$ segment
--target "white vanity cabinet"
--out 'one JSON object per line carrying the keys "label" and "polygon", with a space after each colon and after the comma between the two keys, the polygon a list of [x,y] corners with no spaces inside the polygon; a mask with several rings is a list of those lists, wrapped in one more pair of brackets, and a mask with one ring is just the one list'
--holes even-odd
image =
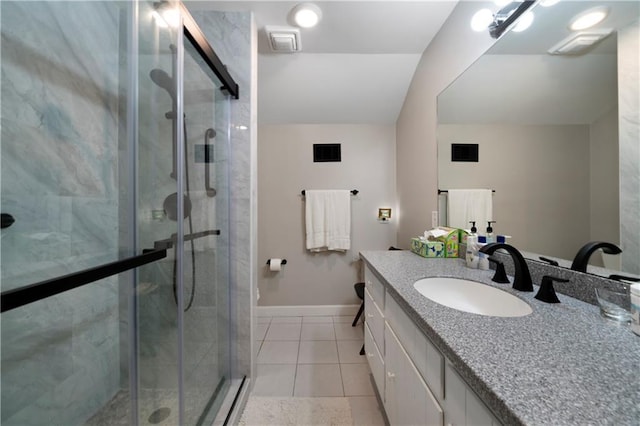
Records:
{"label": "white vanity cabinet", "polygon": [[428,425],[451,426],[478,425],[499,426],[500,424],[439,351],[387,291],[368,266],[365,270],[365,352],[379,394],[384,404],[385,411],[391,425]]}

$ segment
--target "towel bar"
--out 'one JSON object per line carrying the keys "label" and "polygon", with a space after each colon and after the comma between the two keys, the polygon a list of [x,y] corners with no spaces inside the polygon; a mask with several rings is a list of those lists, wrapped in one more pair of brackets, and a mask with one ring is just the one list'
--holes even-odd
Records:
{"label": "towel bar", "polygon": [[[438,193],[439,195],[443,193],[448,193],[448,190],[444,190],[438,189]],[[494,193],[496,192],[495,190],[491,190],[493,194]]]}
{"label": "towel bar", "polygon": [[[350,191],[352,195],[356,195],[360,192],[359,191],[354,189]],[[302,190],[300,194],[304,196],[306,194],[306,190]]]}

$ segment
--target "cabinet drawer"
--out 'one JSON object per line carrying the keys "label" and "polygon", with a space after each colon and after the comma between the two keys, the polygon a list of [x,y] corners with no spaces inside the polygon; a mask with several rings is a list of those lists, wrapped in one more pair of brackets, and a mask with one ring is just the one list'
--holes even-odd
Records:
{"label": "cabinet drawer", "polygon": [[385,292],[384,285],[380,281],[368,267],[365,267],[365,283],[366,287],[370,292],[373,299],[378,305],[382,309],[384,309],[385,296]]}
{"label": "cabinet drawer", "polygon": [[368,325],[374,340],[381,352],[384,353],[384,318],[382,313],[373,299],[372,296],[366,288],[365,291],[365,323]]}
{"label": "cabinet drawer", "polygon": [[365,348],[365,352],[370,369],[374,378],[379,395],[383,402],[385,394],[384,361],[382,356],[374,340],[368,325],[365,323],[365,342],[364,340]]}

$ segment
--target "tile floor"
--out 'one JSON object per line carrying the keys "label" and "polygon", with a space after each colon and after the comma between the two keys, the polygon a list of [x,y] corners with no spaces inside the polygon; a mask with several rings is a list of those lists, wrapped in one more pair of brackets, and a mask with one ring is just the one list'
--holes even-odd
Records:
{"label": "tile floor", "polygon": [[259,396],[298,397],[343,397],[348,398],[352,411],[352,416],[356,425],[384,425],[384,420],[379,408],[370,377],[370,372],[365,356],[360,356],[359,352],[363,344],[363,322],[359,323],[356,327],[352,327],[353,317],[311,316],[307,317],[259,317],[256,338],[258,342],[257,369],[257,376],[252,395]]}

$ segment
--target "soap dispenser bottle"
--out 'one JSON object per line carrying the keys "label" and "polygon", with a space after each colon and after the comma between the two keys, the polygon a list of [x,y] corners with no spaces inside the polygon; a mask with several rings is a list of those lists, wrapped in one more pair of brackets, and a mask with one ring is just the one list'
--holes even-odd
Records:
{"label": "soap dispenser bottle", "polygon": [[488,225],[486,229],[486,242],[487,244],[495,242],[494,241],[492,224],[497,222],[495,221],[488,221]]}
{"label": "soap dispenser bottle", "polygon": [[473,269],[478,269],[478,258],[477,235],[477,229],[475,225],[475,221],[471,221],[472,226],[470,235],[467,237],[466,262],[466,266]]}

